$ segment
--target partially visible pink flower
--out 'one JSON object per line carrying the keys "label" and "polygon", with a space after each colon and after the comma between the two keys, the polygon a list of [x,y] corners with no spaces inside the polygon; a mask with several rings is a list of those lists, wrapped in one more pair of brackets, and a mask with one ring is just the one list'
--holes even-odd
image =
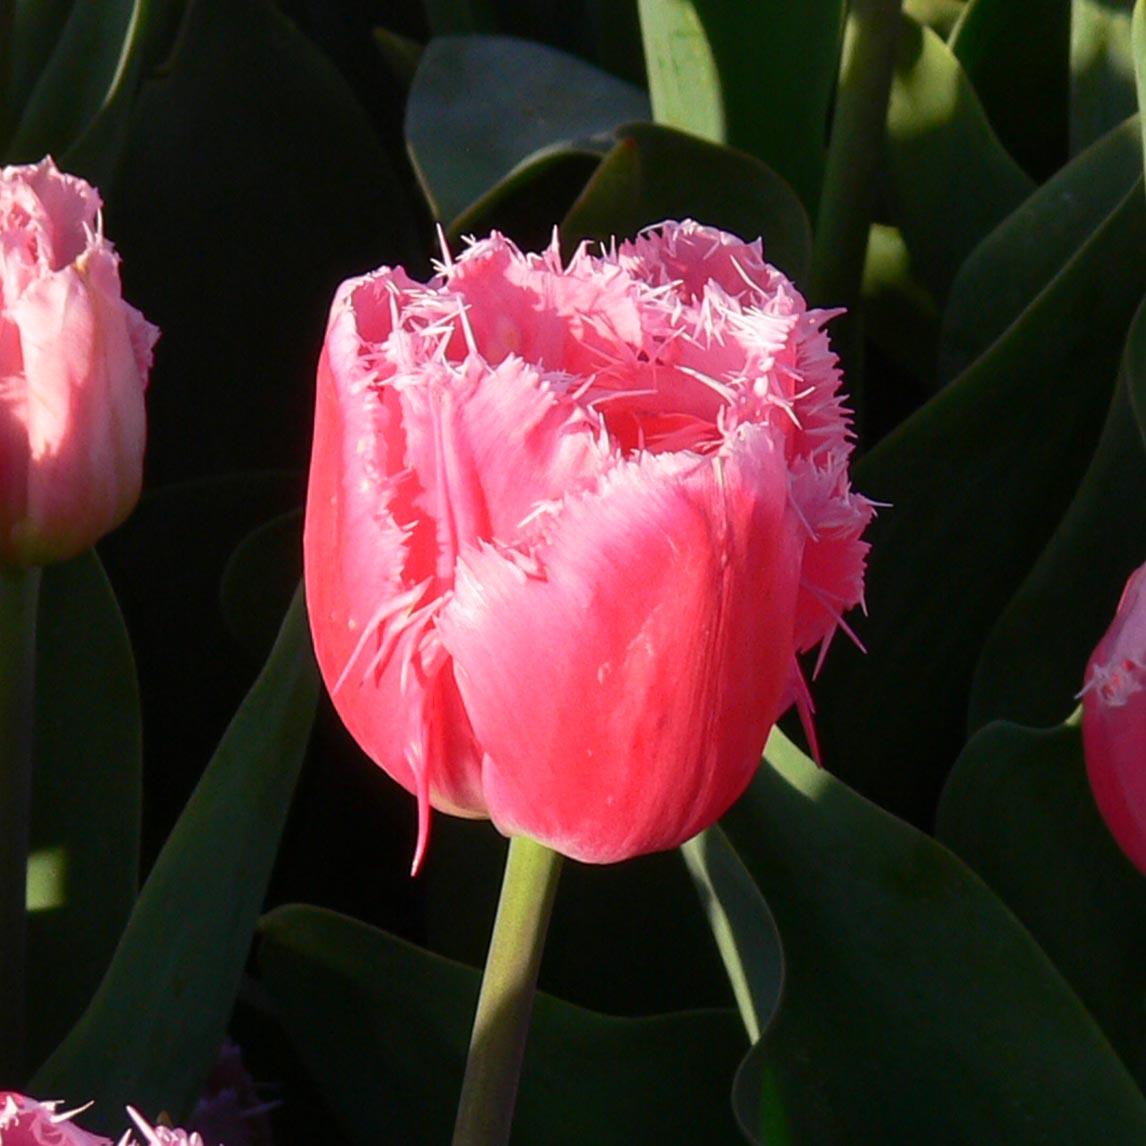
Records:
{"label": "partially visible pink flower", "polygon": [[1082,728],[1087,771],[1098,808],[1119,845],[1140,870],[1146,873],[1146,564],[1132,573],[1125,587],[1112,624],[1095,649],[1088,665],[1082,698],[1083,710]]}
{"label": "partially visible pink flower", "polygon": [[430,806],[462,816],[489,816],[504,834],[525,834],[584,862],[609,862],[678,845],[716,820],[748,786],[772,723],[791,702],[810,708],[796,655],[830,640],[846,610],[861,601],[870,503],[850,490],[848,423],[836,361],[823,328],[831,313],[809,309],[789,279],[764,261],[761,245],[689,221],[665,223],[599,256],[583,248],[565,266],[556,242],[542,254],[524,254],[498,233],[476,243],[425,285],[390,267],[344,283],[336,295],[320,363],[305,537],[307,599],[318,659],[336,708],[371,758],[420,799],[418,863],[425,845]]}
{"label": "partially visible pink flower", "polygon": [[61,1111],[62,1103],[57,1101],[41,1102],[18,1093],[0,1091],[0,1146],[112,1146],[112,1140],[83,1131],[72,1119],[87,1107],[82,1107],[77,1110]]}
{"label": "partially visible pink flower", "polygon": [[144,396],[157,330],[122,299],[116,253],[102,233],[99,193],[83,180],[60,172],[49,157],[38,164],[0,168],[0,563],[32,566],[67,559],[88,547],[128,516],[139,497],[146,430]]}
{"label": "partially visible pink flower", "polygon": [[131,1136],[131,1131],[127,1132],[116,1146],[205,1146],[203,1138],[197,1133],[160,1125],[152,1126],[134,1107],[128,1106],[127,1111],[138,1130],[142,1135],[142,1139],[138,1141]]}

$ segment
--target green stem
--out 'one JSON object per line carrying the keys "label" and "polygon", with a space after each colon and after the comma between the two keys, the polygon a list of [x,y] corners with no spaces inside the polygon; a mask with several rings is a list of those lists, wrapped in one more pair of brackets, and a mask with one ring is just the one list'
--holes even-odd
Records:
{"label": "green stem", "polygon": [[852,0],[845,29],[839,84],[815,235],[810,295],[817,305],[854,307],[859,296],[877,171],[881,160],[887,112],[895,60],[895,47],[900,21],[900,0]]}
{"label": "green stem", "polygon": [[40,574],[39,568],[24,570],[0,566],[0,1087],[13,1085],[22,1077],[25,1036],[26,888],[30,821],[36,619]]}
{"label": "green stem", "polygon": [[514,837],[511,841],[473,1029],[452,1146],[502,1146],[509,1141],[518,1084],[544,943],[563,857],[527,837]]}

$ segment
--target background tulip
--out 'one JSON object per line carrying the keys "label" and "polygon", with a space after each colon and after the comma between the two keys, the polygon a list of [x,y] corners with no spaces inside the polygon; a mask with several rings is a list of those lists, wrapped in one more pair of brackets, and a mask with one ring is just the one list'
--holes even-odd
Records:
{"label": "background tulip", "polygon": [[677,845],[717,819],[747,786],[772,723],[794,698],[807,707],[796,655],[833,635],[842,612],[860,600],[869,502],[849,492],[847,424],[835,361],[822,328],[828,312],[809,310],[791,283],[763,260],[761,246],[691,222],[664,224],[599,257],[580,249],[566,267],[555,242],[541,255],[525,255],[498,233],[473,245],[426,286],[389,267],[343,284],[336,297],[321,359],[305,538],[307,598],[320,666],[341,716],[374,761],[419,797],[422,855],[430,806],[466,816],[489,816],[504,833],[527,835],[581,861],[608,862]]}
{"label": "background tulip", "polygon": [[1146,872],[1146,565],[1136,570],[1127,581],[1112,624],[1095,649],[1087,668],[1083,702],[1083,737],[1087,770],[1097,804],[1118,844],[1139,869]]}
{"label": "background tulip", "polygon": [[37,164],[0,169],[0,562],[21,565],[46,564],[76,555],[122,521],[138,501],[146,430],[144,395],[157,330],[121,298],[117,255],[102,233],[99,193],[83,180],[60,172],[49,157]]}

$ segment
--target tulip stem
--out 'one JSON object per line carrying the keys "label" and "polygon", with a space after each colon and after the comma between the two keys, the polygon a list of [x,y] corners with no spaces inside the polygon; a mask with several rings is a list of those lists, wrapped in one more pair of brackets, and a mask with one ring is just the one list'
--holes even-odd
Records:
{"label": "tulip stem", "polygon": [[25,570],[0,566],[0,1087],[14,1085],[21,1077],[25,1037],[26,891],[30,819],[36,625],[40,570],[35,568]]}
{"label": "tulip stem", "polygon": [[511,839],[502,887],[475,1017],[452,1146],[503,1146],[508,1143],[540,964],[563,857],[533,840],[519,836]]}

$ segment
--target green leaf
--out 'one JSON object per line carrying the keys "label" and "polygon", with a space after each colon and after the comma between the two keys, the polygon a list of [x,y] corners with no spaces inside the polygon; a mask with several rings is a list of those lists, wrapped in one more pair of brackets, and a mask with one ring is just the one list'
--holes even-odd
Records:
{"label": "green leaf", "polygon": [[1139,123],[1143,133],[1143,144],[1146,145],[1146,120],[1141,113],[1146,101],[1146,7],[1141,3],[1136,3],[1133,10],[1131,26],[1131,43],[1134,65],[1135,83],[1139,116]]}
{"label": "green leaf", "polygon": [[524,250],[540,250],[547,247],[552,238],[554,223],[566,214],[600,163],[606,148],[560,145],[534,153],[454,219],[447,229],[447,237],[453,244],[466,235],[484,235],[495,229],[510,237]]}
{"label": "green leaf", "polygon": [[1128,575],[1146,559],[1146,457],[1141,430],[1130,402],[1146,403],[1146,304],[1142,305],[1133,320],[1112,405],[1093,458],[1073,501],[1042,555],[991,632],[977,665],[971,691],[969,727],[973,730],[998,717],[1033,725],[1057,724],[1073,710],[1090,653],[1111,621]]}
{"label": "green leaf", "polygon": [[145,884],[111,966],[84,1016],[34,1078],[32,1092],[96,1100],[90,1123],[114,1128],[128,1101],[147,1111],[169,1110],[177,1120],[188,1112],[222,1042],[313,721],[318,685],[300,589],[265,668],[232,723]]}
{"label": "green leaf", "polygon": [[980,240],[1034,190],[1034,184],[1006,152],[993,133],[976,94],[951,51],[935,33],[904,16],[897,45],[897,60],[888,113],[887,170],[894,221],[902,230],[920,275],[939,301],[943,300],[961,263]]}
{"label": "green leaf", "polygon": [[147,0],[103,0],[99,4],[88,2],[74,4],[46,65],[24,107],[8,150],[14,162],[33,162],[50,153],[59,155],[68,150],[95,121],[105,105],[125,87],[133,88],[138,75],[138,54],[140,26],[148,6]]}
{"label": "green leaf", "polygon": [[1064,163],[1068,149],[1071,16],[1071,0],[972,0],[966,5],[949,44],[976,92],[1001,143],[1031,176],[1041,181]]}
{"label": "green leaf", "polygon": [[145,781],[147,805],[143,844],[144,864],[151,865],[261,666],[262,658],[250,660],[228,630],[220,603],[220,588],[228,561],[241,541],[255,528],[300,504],[306,486],[299,475],[279,472],[240,473],[160,487],[146,493],[128,521],[100,543],[100,553],[126,619],[138,667],[145,727],[157,732],[145,740]]}
{"label": "green leaf", "polygon": [[61,164],[68,171],[82,174],[97,186],[109,186],[113,181],[126,143],[143,70],[156,41],[163,35],[173,16],[174,0],[135,0],[131,20],[126,30],[120,58],[103,100],[88,124],[69,144],[61,157]]}
{"label": "green leaf", "polygon": [[35,764],[29,881],[28,961],[29,1061],[38,1065],[75,1023],[100,982],[133,907],[139,880],[142,746],[139,694],[132,650],[119,608],[94,550],[70,562],[43,570],[37,628]]}
{"label": "green leaf", "polygon": [[494,14],[495,0],[423,0],[427,18],[433,37],[493,31],[497,24]]}
{"label": "green leaf", "polygon": [[1134,0],[1072,0],[1070,65],[1071,69],[1070,143],[1072,153],[1080,152],[1136,111],[1133,55],[1131,45],[1131,16]]}
{"label": "green leaf", "polygon": [[966,0],[904,0],[903,11],[919,24],[929,27],[946,40],[950,37],[967,6]]}
{"label": "green leaf", "polygon": [[683,845],[681,851],[698,891],[736,999],[750,1041],[757,1042],[775,1014],[781,998],[784,976],[783,949],[774,918],[747,870],[719,826],[713,826]]}
{"label": "green leaf", "polygon": [[885,807],[928,825],[945,775],[963,743],[969,685],[982,643],[1059,523],[1091,455],[1109,404],[1124,334],[1146,286],[1146,223],[1138,184],[990,350],[861,460],[854,469],[855,488],[888,505],[868,532],[871,547],[866,594],[868,617],[853,621],[867,655],[840,641],[831,651],[815,693],[825,764]]}
{"label": "green leaf", "polygon": [[826,154],[826,133],[836,81],[846,5],[839,0],[806,0],[802,3],[766,0],[751,4],[703,0],[639,0],[647,72],[655,117],[659,123],[742,149],[764,161],[791,184],[810,213],[817,207]]}
{"label": "green leaf", "polygon": [[728,143],[728,128],[725,120],[723,87],[710,41],[694,0],[638,0],[652,111],[656,122],[716,143]]}
{"label": "green leaf", "polygon": [[[692,883],[677,851],[669,851],[610,866],[566,862],[548,933],[540,987],[580,1006],[616,1015],[644,1015],[703,1007],[729,1007],[735,1001],[704,915],[696,907]],[[424,894],[424,944],[437,954],[478,967],[485,961],[505,864],[506,840],[489,823],[435,815],[424,876],[420,880]],[[412,799],[407,797],[407,820],[413,820]]]}
{"label": "green leaf", "polygon": [[586,238],[608,241],[610,237],[631,237],[644,227],[668,219],[693,218],[735,233],[748,240],[764,236],[766,257],[799,283],[806,279],[811,259],[811,235],[807,216],[789,185],[765,164],[744,153],[700,140],[681,132],[651,124],[629,124],[618,131],[618,140],[560,226],[567,248]]}
{"label": "green leaf", "polygon": [[774,733],[765,752],[769,761],[721,825],[758,884],[777,921],[786,953],[786,978],[779,1013],[740,1071],[736,1097],[738,1115],[759,1142],[789,1141],[806,1146],[884,1146],[888,1143],[991,1143],[1138,1142],[1146,1136],[1146,1101],[1090,1017],[1037,944],[982,882],[942,846],[852,793]]}
{"label": "green leaf", "polygon": [[405,136],[424,190],[437,217],[447,223],[490,190],[533,153],[556,144],[578,143],[611,131],[617,124],[648,117],[648,102],[642,91],[572,56],[543,45],[499,36],[448,36],[432,40],[423,53],[408,97]]}
{"label": "green leaf", "polygon": [[[363,1146],[380,1142],[448,1142],[478,990],[479,974],[356,921],[319,908],[291,904],[271,912],[260,924],[259,972],[297,1052],[313,1074],[350,1141]],[[746,1042],[732,1011],[704,1011],[630,1019],[601,1015],[539,993],[536,1002],[517,1107],[514,1140],[557,1146],[660,1144],[737,1141],[727,1097],[732,1077]]]}
{"label": "green leaf", "polygon": [[939,368],[941,381],[949,380],[968,366],[1013,323],[1037,295],[1056,277],[1133,187],[1143,171],[1138,121],[1136,116],[1102,137],[1038,190],[983,239],[960,268],[951,289],[943,319]]}
{"label": "green leaf", "polygon": [[1146,1080],[1142,1051],[1146,1038],[1146,882],[1116,845],[1096,808],[1087,778],[1079,728],[1076,723],[1041,731],[998,721],[984,728],[969,741],[945,787],[937,821],[937,836],[978,872],[1029,929],[1085,1003],[1140,1084]]}
{"label": "green leaf", "polygon": [[271,648],[285,612],[302,575],[302,510],[293,510],[258,526],[236,547],[224,569],[220,591],[222,611],[229,629],[243,647],[259,662],[264,661]]}
{"label": "green leaf", "polygon": [[18,112],[25,104],[37,81],[47,64],[75,5],[75,0],[17,0],[12,11],[9,43],[0,45],[0,57],[6,58],[10,70],[7,96],[11,103],[11,111]]}
{"label": "green leaf", "polygon": [[909,373],[920,385],[920,391],[927,395],[934,390],[940,326],[938,310],[930,293],[913,271],[911,255],[898,229],[874,223],[869,230],[861,292],[864,336],[895,364]]}
{"label": "green leaf", "polygon": [[364,110],[330,60],[268,0],[194,0],[165,66],[150,73],[139,92],[116,181],[106,192],[105,228],[122,256],[126,297],[163,330],[148,394],[148,473],[153,485],[237,469],[296,467],[308,453],[314,402],[314,365],[335,288],[341,280],[387,261],[418,269],[423,247],[406,190]]}

